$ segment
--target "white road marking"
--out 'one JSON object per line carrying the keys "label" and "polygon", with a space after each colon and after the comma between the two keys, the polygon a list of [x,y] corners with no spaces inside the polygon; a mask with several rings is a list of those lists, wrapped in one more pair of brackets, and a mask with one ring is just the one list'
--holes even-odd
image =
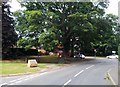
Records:
{"label": "white road marking", "polygon": [[84,71],[85,70],[82,70],[73,77],[76,77]]}
{"label": "white road marking", "polygon": [[87,69],[92,68],[94,65],[92,65],[86,68]]}
{"label": "white road marking", "polygon": [[45,74],[49,72],[43,72],[45,73],[41,73],[40,76]]}
{"label": "white road marking", "polygon": [[0,87],[3,85],[7,85],[7,83],[2,83],[1,85],[0,83]]}
{"label": "white road marking", "polygon": [[21,80],[25,78],[20,78],[16,80]]}
{"label": "white road marking", "polygon": [[3,85],[8,85],[6,84],[13,85],[19,83],[23,81],[31,79],[45,74],[48,72],[45,72],[40,74],[27,76],[26,77],[20,78],[10,81],[9,82],[0,84],[0,87]]}
{"label": "white road marking", "polygon": [[17,80],[13,80],[8,83],[12,83],[18,80],[17,78]]}
{"label": "white road marking", "polygon": [[20,78],[18,79],[7,82],[10,83],[11,83],[11,84],[18,81],[24,80],[24,78]]}
{"label": "white road marking", "polygon": [[20,81],[16,81],[15,83],[19,83],[23,81],[21,79]]}
{"label": "white road marking", "polygon": [[22,80],[18,81],[8,84],[10,85],[14,85],[18,83],[22,82]]}
{"label": "white road marking", "polygon": [[10,85],[14,85],[14,83],[10,83],[12,84],[8,84]]}
{"label": "white road marking", "polygon": [[26,80],[30,80],[28,79],[23,79]]}
{"label": "white road marking", "polygon": [[70,83],[71,81],[71,79],[67,81],[64,85],[66,85]]}

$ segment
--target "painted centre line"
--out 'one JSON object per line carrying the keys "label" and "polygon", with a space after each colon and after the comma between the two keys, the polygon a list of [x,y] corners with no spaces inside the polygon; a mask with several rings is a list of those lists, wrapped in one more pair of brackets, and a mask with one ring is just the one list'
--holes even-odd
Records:
{"label": "painted centre line", "polygon": [[92,65],[86,68],[87,69],[92,68],[94,65]]}
{"label": "painted centre line", "polygon": [[70,83],[71,81],[71,79],[67,81],[64,85],[66,85]]}
{"label": "painted centre line", "polygon": [[73,77],[76,77],[84,71],[85,70],[82,70]]}

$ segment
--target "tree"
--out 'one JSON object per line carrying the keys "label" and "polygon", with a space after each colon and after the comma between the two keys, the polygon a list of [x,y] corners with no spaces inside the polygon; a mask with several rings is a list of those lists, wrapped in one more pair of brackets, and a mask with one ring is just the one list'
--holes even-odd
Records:
{"label": "tree", "polygon": [[51,31],[52,29],[48,31],[42,33],[39,38],[39,41],[38,42],[42,45],[44,49],[48,51],[52,51],[52,53],[55,49],[57,44],[58,44],[58,39],[57,41],[56,34],[55,33]]}
{"label": "tree", "polygon": [[11,48],[15,46],[16,46],[17,36],[17,34],[14,29],[14,21],[12,15],[12,13],[10,11],[10,6],[6,3],[8,2],[3,2],[2,5],[2,51],[3,59],[5,56],[9,56],[10,50],[9,52],[9,48]]}
{"label": "tree", "polygon": [[[102,8],[97,7],[93,6],[94,5],[90,2],[83,3],[81,2],[78,3],[74,2],[75,3],[68,2],[70,3],[66,2],[68,3],[49,3],[48,8],[48,10],[56,15],[55,19],[54,16],[51,21],[54,26],[56,27],[56,31],[58,36],[59,41],[64,45],[64,51],[66,54],[74,45],[76,41],[77,43],[76,38],[80,39],[78,40],[80,42],[78,43],[80,48],[84,49],[88,48],[91,49],[92,47],[90,43],[94,41],[95,29],[94,27],[97,27],[92,23],[91,19],[92,20],[96,21],[98,17],[103,16],[104,14],[104,9]],[[100,5],[103,6],[103,4]],[[71,45],[72,47],[70,47]],[[71,40],[73,41],[70,41]]]}
{"label": "tree", "polygon": [[[83,2],[85,3],[79,2],[51,2],[47,3],[43,2],[26,2],[21,5],[27,8],[25,10],[21,12],[20,11],[15,13],[16,21],[16,29],[20,31],[20,38],[25,40],[23,41],[20,40],[20,44],[23,45],[25,48],[25,46],[30,47],[34,45],[39,45],[43,44],[43,47],[50,48],[49,50],[53,50],[53,48],[57,42],[62,43],[64,46],[64,52],[66,53],[73,48],[76,42],[77,42],[80,48],[85,49],[91,49],[99,43],[101,44],[100,40],[106,40],[101,37],[101,36],[105,36],[100,33],[104,31],[103,29],[104,29],[103,25],[106,27],[105,32],[107,32],[107,29],[112,28],[109,26],[105,26],[104,23],[108,24],[107,23],[106,19],[103,18],[105,12],[104,11],[104,7],[105,9],[107,5],[108,4],[103,2],[98,4],[98,6],[95,6],[91,3],[93,2]],[[26,44],[21,44],[22,43],[28,43]],[[54,37],[49,37],[52,35]],[[31,33],[33,34],[31,37]],[[49,44],[48,46],[48,42],[50,42]],[[36,31],[37,33],[37,34],[35,33]],[[35,43],[34,41],[35,39]]]}
{"label": "tree", "polygon": [[95,47],[96,47],[101,55],[106,55],[111,54],[112,50],[113,50],[117,51],[118,43],[119,45],[119,41],[118,37],[119,39],[119,35],[118,33],[120,29],[118,23],[118,17],[114,15],[110,14],[108,14],[104,16],[103,17],[98,19],[95,23],[96,29],[95,41],[92,43],[94,48]]}
{"label": "tree", "polygon": [[[44,23],[43,21],[44,21],[42,12],[37,10],[33,10],[31,11],[25,11],[21,12],[23,11],[18,11],[14,13],[14,14],[16,18],[16,22],[17,20],[16,25],[16,29],[19,33],[19,37],[18,46],[20,46],[24,47],[28,49],[33,46],[37,46],[39,45],[38,40],[40,33],[43,32],[44,26],[43,27]],[[22,41],[24,42],[21,42]]]}

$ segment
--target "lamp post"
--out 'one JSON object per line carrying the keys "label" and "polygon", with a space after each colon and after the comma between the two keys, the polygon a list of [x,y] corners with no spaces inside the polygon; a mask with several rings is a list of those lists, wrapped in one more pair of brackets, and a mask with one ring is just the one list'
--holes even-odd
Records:
{"label": "lamp post", "polygon": [[98,50],[94,49],[95,55],[95,59],[96,57],[96,55],[97,51]]}

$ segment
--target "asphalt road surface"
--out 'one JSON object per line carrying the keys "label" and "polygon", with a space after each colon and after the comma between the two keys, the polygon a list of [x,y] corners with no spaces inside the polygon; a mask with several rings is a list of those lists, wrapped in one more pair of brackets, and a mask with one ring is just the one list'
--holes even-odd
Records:
{"label": "asphalt road surface", "polygon": [[111,85],[110,81],[109,81],[105,79],[107,71],[116,66],[118,66],[118,61],[117,59],[113,59],[99,58],[101,59],[93,58],[87,58],[84,60],[82,60],[75,63],[71,64],[72,65],[61,69],[59,69],[52,71],[42,73],[38,73],[29,75],[18,76],[6,77],[2,77],[2,82],[1,80],[0,85]]}

